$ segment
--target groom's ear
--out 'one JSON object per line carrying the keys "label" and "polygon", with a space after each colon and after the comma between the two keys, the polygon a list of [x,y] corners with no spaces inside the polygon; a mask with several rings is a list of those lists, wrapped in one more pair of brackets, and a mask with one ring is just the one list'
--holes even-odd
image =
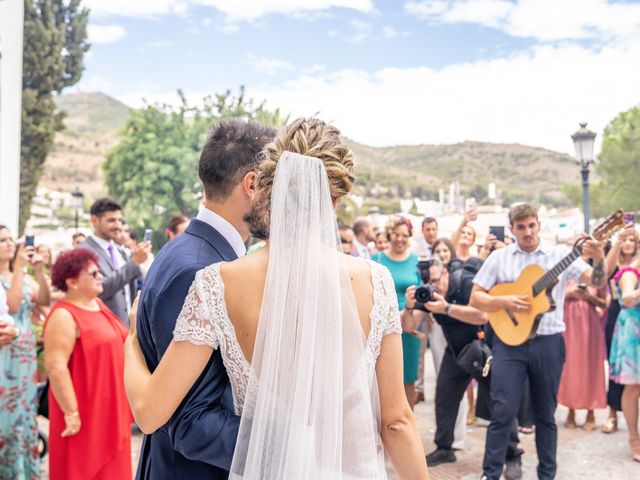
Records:
{"label": "groom's ear", "polygon": [[256,172],[251,171],[247,173],[244,177],[242,182],[243,190],[248,196],[253,197],[255,194],[256,184],[256,180],[257,176]]}

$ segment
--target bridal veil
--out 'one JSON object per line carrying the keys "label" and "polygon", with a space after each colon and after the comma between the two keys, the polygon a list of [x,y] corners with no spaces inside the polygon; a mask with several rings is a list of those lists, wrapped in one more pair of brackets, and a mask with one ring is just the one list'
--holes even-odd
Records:
{"label": "bridal veil", "polygon": [[341,251],[334,208],[324,165],[320,159],[284,151],[278,162],[271,194],[269,260],[266,282],[249,381],[230,479],[317,479],[386,478],[383,452],[379,434],[379,411],[377,385],[360,322],[348,273],[341,261]]}

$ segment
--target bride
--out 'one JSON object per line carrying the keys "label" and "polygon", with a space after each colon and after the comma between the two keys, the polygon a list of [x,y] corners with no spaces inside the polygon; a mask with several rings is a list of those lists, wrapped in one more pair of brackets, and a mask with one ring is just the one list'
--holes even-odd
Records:
{"label": "bride", "polygon": [[274,141],[265,148],[257,176],[255,208],[245,218],[253,235],[268,240],[267,246],[234,262],[211,265],[197,273],[176,323],[173,340],[154,373],[150,374],[138,344],[134,322],[126,346],[125,384],[136,421],[144,432],[151,433],[167,422],[204,369],[213,351],[219,348],[232,386],[235,413],[242,416],[229,478],[262,479],[385,479],[384,450],[402,479],[427,479],[428,475],[421,439],[403,390],[401,326],[392,277],[381,265],[341,254],[335,211],[337,200],[349,193],[354,180],[352,153],[341,140],[337,129],[317,119],[299,119],[283,129]]}

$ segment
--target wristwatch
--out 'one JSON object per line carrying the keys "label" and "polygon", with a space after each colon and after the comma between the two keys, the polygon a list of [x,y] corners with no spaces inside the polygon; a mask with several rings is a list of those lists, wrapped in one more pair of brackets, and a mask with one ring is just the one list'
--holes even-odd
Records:
{"label": "wristwatch", "polygon": [[451,312],[452,305],[448,303],[445,308],[444,310],[444,314],[447,316],[450,316],[450,310]]}

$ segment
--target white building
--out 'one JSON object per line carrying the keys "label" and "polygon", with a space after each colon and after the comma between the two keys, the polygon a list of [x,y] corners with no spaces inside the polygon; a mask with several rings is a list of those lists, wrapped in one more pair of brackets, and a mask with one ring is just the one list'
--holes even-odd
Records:
{"label": "white building", "polygon": [[14,235],[18,235],[19,178],[20,164],[22,61],[23,39],[23,23],[24,7],[23,0],[0,0],[0,223],[9,227]]}

